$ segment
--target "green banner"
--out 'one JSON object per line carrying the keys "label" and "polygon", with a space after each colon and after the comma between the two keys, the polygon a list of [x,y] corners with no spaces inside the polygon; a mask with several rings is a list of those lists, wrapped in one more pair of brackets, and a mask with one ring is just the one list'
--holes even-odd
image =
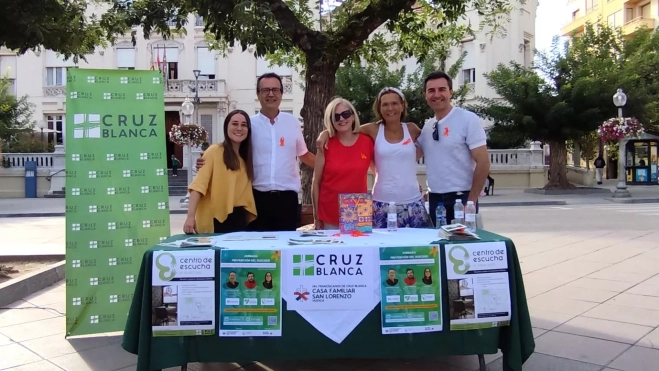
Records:
{"label": "green banner", "polygon": [[155,71],[99,70],[69,69],[67,78],[66,121],[66,295],[66,336],[123,331],[144,251],[170,235],[169,206],[165,144],[166,140],[162,75]]}
{"label": "green banner", "polygon": [[223,249],[221,253],[219,290],[220,294],[219,336],[236,337],[267,336],[281,336],[281,252],[277,250],[233,250]]}
{"label": "green banner", "polygon": [[381,306],[382,324],[382,334],[392,334],[433,332],[442,330],[441,295],[441,275],[439,269],[439,246],[403,247],[380,247]]}

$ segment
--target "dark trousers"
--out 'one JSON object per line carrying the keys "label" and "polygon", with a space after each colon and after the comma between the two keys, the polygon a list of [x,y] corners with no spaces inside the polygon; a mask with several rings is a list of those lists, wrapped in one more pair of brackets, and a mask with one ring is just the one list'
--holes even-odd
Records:
{"label": "dark trousers", "polygon": [[[442,203],[446,210],[447,223],[451,224],[454,218],[454,205],[457,199],[462,200],[463,205],[466,206],[467,200],[469,196],[470,191],[465,191],[460,195],[456,194],[459,192],[441,193],[443,194],[435,193],[429,193],[429,213],[432,222],[434,226],[436,222],[436,210],[438,203]],[[479,205],[476,201],[476,209],[478,214]]]}
{"label": "dark trousers", "polygon": [[253,189],[253,193],[257,212],[257,218],[249,224],[248,230],[253,231],[296,231],[300,216],[300,211],[297,192],[291,191],[277,191],[263,192]]}
{"label": "dark trousers", "polygon": [[173,175],[177,175],[178,169],[178,165],[173,165],[172,168],[172,173]]}
{"label": "dark trousers", "polygon": [[246,210],[242,207],[234,207],[233,212],[227,216],[227,218],[224,222],[220,222],[216,219],[214,219],[214,233],[226,233],[242,231],[246,231],[248,226],[246,218]]}

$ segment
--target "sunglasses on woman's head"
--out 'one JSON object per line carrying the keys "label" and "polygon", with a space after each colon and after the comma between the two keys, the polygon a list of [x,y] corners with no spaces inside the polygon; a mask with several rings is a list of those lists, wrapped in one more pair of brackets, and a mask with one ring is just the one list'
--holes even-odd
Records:
{"label": "sunglasses on woman's head", "polygon": [[335,112],[334,116],[334,120],[335,122],[341,120],[341,118],[346,119],[350,118],[352,116],[352,112],[351,110],[347,110],[337,114]]}

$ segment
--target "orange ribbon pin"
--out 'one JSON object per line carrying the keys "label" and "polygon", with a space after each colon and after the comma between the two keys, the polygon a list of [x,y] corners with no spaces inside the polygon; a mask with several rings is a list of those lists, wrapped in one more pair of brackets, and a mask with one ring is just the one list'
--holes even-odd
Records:
{"label": "orange ribbon pin", "polygon": [[447,127],[444,128],[443,136],[449,136],[449,128]]}
{"label": "orange ribbon pin", "polygon": [[283,147],[285,143],[285,139],[284,137],[280,137],[280,138],[279,142],[281,147]]}
{"label": "orange ribbon pin", "polygon": [[365,160],[366,158],[367,160],[367,156],[363,153],[361,153],[361,159]]}
{"label": "orange ribbon pin", "polygon": [[413,141],[409,138],[403,142],[402,145],[407,145],[411,143]]}

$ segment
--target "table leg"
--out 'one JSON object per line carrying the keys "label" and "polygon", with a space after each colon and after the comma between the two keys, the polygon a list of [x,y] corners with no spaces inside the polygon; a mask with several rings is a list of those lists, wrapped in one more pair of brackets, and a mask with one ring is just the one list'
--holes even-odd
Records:
{"label": "table leg", "polygon": [[483,354],[478,354],[479,366],[479,371],[486,371],[486,366]]}
{"label": "table leg", "polygon": [[181,367],[181,371],[187,371],[187,364],[183,365]]}

